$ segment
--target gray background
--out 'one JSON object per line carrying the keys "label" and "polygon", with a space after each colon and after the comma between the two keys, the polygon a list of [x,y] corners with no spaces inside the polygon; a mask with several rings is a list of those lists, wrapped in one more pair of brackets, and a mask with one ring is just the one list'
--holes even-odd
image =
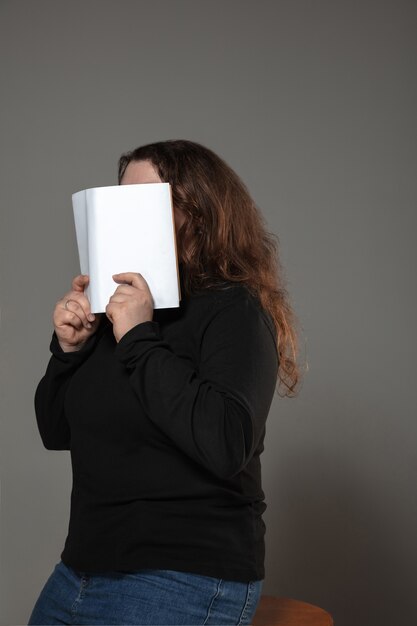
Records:
{"label": "gray background", "polygon": [[45,451],[38,434],[33,407],[34,390],[48,362],[52,309],[78,271],[70,194],[87,187],[115,184],[119,153],[149,141],[182,138],[199,141],[219,153],[245,181],[279,242],[292,302],[302,323],[301,356],[310,366],[297,399],[275,398],[269,418],[263,465],[266,498],[267,549],[265,593],[301,599],[330,610],[339,626],[389,626],[417,621],[416,588],[416,244],[416,3],[404,1],[212,0],[132,1],[1,1],[0,57],[2,66],[1,203],[1,603],[3,624],[24,624],[45,581],[59,557],[67,531],[71,477],[69,452]]}

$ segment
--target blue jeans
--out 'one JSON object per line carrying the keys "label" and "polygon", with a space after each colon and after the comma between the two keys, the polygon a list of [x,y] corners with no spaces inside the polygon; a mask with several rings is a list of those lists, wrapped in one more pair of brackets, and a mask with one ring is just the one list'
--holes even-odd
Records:
{"label": "blue jeans", "polygon": [[60,560],[46,582],[32,611],[28,625],[51,625],[55,624],[78,625],[150,625],[154,626],[177,625],[195,626],[200,625],[241,625],[250,624],[260,598],[263,581],[239,582],[195,574],[169,570],[146,569],[127,572],[86,573],[77,571],[66,565]]}

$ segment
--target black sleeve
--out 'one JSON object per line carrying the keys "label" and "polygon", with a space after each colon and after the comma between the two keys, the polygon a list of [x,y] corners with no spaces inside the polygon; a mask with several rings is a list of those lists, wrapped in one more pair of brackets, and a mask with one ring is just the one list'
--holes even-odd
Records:
{"label": "black sleeve", "polygon": [[37,386],[34,400],[36,417],[38,428],[44,447],[49,450],[69,450],[71,435],[69,425],[66,419],[64,409],[64,397],[72,375],[85,360],[93,349],[97,339],[96,334],[91,336],[79,351],[71,352],[64,352],[59,343],[56,333],[54,331],[49,349],[52,353],[45,374]]}
{"label": "black sleeve", "polygon": [[124,335],[116,347],[115,353],[128,369],[131,384],[148,417],[186,454],[220,478],[229,478],[241,471],[251,458],[262,435],[277,381],[278,355],[270,324],[266,322],[265,315],[249,297],[237,299],[216,313],[207,326],[201,341],[199,369],[194,369],[190,362],[176,355],[160,335],[159,324],[154,321],[147,321],[136,326]]}

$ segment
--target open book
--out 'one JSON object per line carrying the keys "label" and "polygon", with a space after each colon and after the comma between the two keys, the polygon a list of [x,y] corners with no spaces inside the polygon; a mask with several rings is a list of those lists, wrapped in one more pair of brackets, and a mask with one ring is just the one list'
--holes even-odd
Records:
{"label": "open book", "polygon": [[90,283],[85,292],[89,299],[93,313],[104,312],[111,296],[119,285],[112,278],[113,274],[124,272],[139,272],[148,283],[154,302],[154,308],[167,308],[178,307],[181,296],[171,189],[169,183],[146,183],[100,187],[83,190],[72,195],[73,209],[81,272],[90,276]]}

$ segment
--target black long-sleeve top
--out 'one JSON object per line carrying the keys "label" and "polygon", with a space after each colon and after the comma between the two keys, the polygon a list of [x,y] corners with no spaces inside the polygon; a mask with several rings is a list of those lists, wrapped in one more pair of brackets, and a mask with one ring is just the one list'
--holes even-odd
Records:
{"label": "black long-sleeve top", "polygon": [[137,324],[116,343],[111,323],[103,313],[98,329],[78,352],[63,352],[54,332],[50,346],[51,357],[45,374],[36,389],[35,400],[36,419],[43,444],[49,450],[70,450],[73,476],[69,528],[61,558],[68,565],[79,571],[128,571],[145,568],[179,570],[243,582],[264,579],[265,526],[261,516],[266,507],[261,482],[260,455],[264,448],[265,424],[275,390],[278,364],[274,324],[258,301],[244,286],[230,283],[227,288],[204,291],[182,300],[179,309],[154,310],[153,320]]}

